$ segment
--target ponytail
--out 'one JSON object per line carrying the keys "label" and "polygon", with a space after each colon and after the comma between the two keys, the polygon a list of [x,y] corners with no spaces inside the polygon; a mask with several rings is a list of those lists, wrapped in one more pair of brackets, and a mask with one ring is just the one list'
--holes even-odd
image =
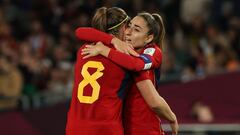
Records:
{"label": "ponytail", "polygon": [[101,31],[106,32],[107,30],[107,9],[106,7],[102,7],[98,9],[97,9],[95,14],[93,18],[91,23],[93,28],[95,28]]}
{"label": "ponytail", "polygon": [[163,49],[163,42],[165,35],[166,32],[165,31],[164,23],[162,17],[158,14],[155,13],[153,14],[152,15],[159,26],[159,33],[157,37],[153,37],[156,38],[155,40],[157,44],[158,43],[161,49]]}

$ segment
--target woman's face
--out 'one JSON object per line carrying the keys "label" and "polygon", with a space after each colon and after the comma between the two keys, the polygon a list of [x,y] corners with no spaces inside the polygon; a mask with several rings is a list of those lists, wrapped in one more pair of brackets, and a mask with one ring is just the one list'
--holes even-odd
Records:
{"label": "woman's face", "polygon": [[125,41],[128,43],[132,44],[135,49],[139,49],[144,47],[145,45],[146,44],[152,41],[153,35],[148,35],[149,28],[148,28],[146,23],[144,19],[141,17],[139,16],[135,16],[130,22],[128,26],[125,31]]}

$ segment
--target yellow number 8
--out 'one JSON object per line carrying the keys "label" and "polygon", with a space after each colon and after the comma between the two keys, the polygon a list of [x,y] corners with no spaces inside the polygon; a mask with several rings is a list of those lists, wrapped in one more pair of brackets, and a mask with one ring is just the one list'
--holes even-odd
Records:
{"label": "yellow number 8", "polygon": [[[91,104],[97,100],[99,98],[100,86],[98,82],[96,80],[102,76],[103,74],[104,73],[100,72],[104,70],[104,67],[102,63],[100,62],[92,61],[88,61],[88,62],[84,64],[82,69],[81,73],[84,79],[79,83],[78,88],[78,98],[81,103],[86,103]],[[90,96],[85,96],[83,95],[84,87],[85,87],[89,84],[90,84],[92,88],[92,95]],[[90,74],[88,71],[88,68],[97,68],[97,71],[95,72],[91,75]]]}

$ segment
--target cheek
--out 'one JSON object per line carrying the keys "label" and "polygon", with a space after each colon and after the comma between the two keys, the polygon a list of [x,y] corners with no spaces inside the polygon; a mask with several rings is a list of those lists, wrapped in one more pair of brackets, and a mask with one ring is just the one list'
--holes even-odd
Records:
{"label": "cheek", "polygon": [[133,47],[135,48],[144,47],[144,38],[145,40],[144,36],[140,35],[138,35],[134,36],[134,38],[132,39]]}

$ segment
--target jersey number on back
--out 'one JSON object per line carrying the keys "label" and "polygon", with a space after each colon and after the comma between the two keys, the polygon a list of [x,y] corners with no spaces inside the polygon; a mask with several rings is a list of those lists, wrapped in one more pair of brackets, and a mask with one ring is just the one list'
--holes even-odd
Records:
{"label": "jersey number on back", "polygon": [[[78,88],[78,98],[81,103],[84,103],[91,104],[96,101],[99,97],[100,90],[100,86],[98,82],[96,80],[102,76],[104,75],[102,74],[104,73],[100,72],[104,70],[104,67],[102,63],[101,62],[93,61],[88,61],[88,62],[84,64],[82,69],[81,73],[84,79],[79,83]],[[92,95],[90,96],[85,96],[83,95],[84,91],[84,89],[89,83],[92,88]],[[88,71],[88,68],[94,68],[98,69],[91,75],[90,74]]]}

